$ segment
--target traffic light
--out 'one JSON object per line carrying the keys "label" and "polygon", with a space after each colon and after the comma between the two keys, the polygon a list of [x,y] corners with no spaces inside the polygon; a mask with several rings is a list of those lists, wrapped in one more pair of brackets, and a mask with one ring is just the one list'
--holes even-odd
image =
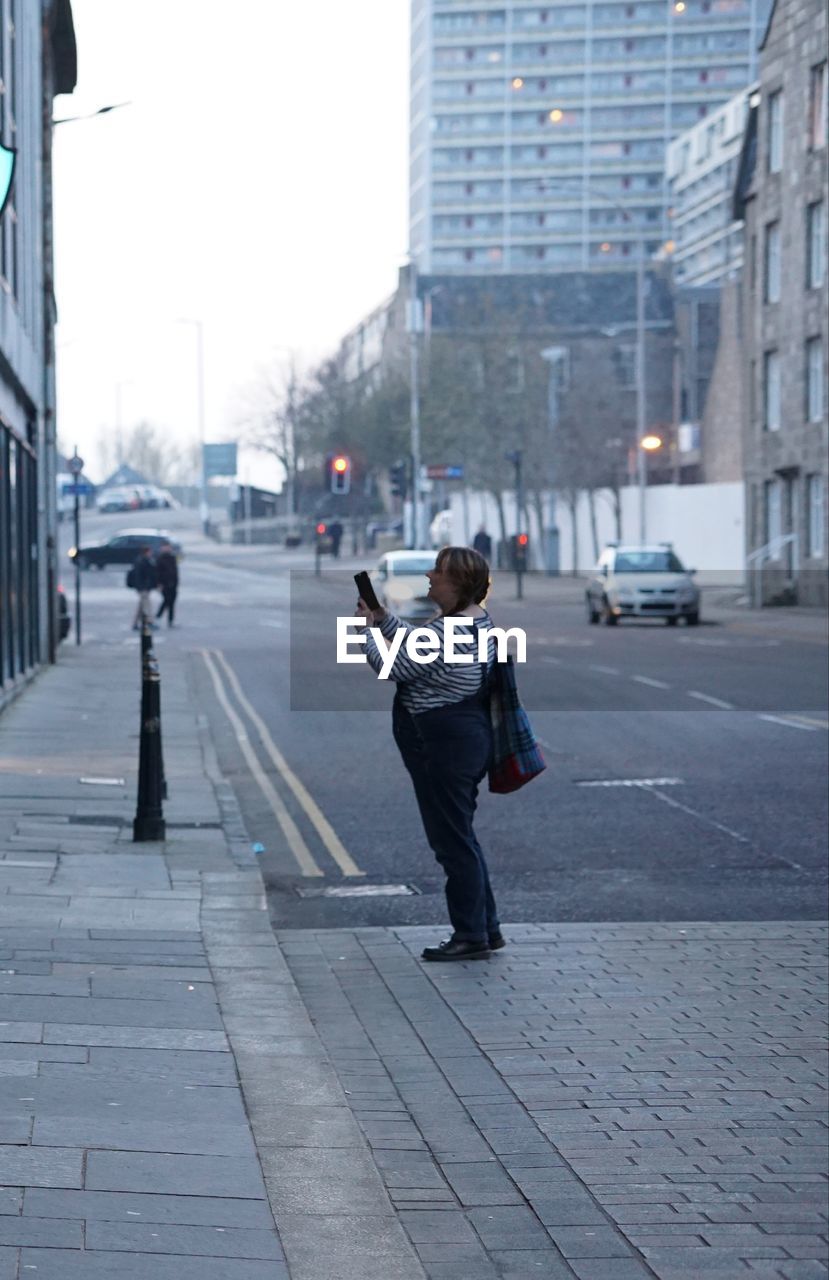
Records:
{"label": "traffic light", "polygon": [[514,566],[517,571],[523,571],[527,569],[529,552],[529,535],[524,532],[514,535],[513,544],[513,554]]}
{"label": "traffic light", "polygon": [[325,523],[321,522],[316,525],[316,533],[318,537],[323,537],[327,531],[327,527]]}
{"label": "traffic light", "polygon": [[405,499],[408,489],[408,463],[404,460],[400,460],[393,464],[389,469],[389,476],[392,494]]}
{"label": "traffic light", "polygon": [[328,456],[327,463],[330,493],[339,494],[344,495],[350,493],[351,479],[351,459],[347,455],[336,454]]}

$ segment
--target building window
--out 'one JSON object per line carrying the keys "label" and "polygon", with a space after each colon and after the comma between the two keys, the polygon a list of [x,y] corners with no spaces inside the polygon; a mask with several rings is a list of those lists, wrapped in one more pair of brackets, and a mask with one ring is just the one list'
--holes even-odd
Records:
{"label": "building window", "polygon": [[778,480],[774,479],[764,482],[764,537],[767,544],[773,542],[781,536],[782,528],[781,495],[781,486]]}
{"label": "building window", "polygon": [[808,423],[821,423],[824,415],[824,360],[822,338],[814,337],[806,343],[806,417]]}
{"label": "building window", "polygon": [[783,128],[784,102],[782,89],[770,94],[768,102],[767,127],[767,172],[776,174],[782,170],[783,158]]}
{"label": "building window", "polygon": [[777,221],[767,225],[765,236],[764,281],[764,302],[769,303],[775,303],[780,300],[781,280],[781,246],[780,225]]}
{"label": "building window", "polygon": [[829,96],[827,84],[827,61],[811,69],[810,86],[809,117],[809,145],[811,149],[818,149],[826,146],[827,134],[827,117],[829,113]]}
{"label": "building window", "polygon": [[825,522],[824,499],[824,477],[819,474],[811,474],[806,477],[807,499],[807,517],[808,521],[807,532],[808,543],[807,552],[809,557],[818,558],[824,555],[824,532]]}
{"label": "building window", "polygon": [[824,283],[826,268],[826,248],[825,244],[826,232],[825,205],[822,200],[807,206],[807,289],[820,288]]}
{"label": "building window", "polygon": [[779,353],[775,351],[765,352],[764,360],[763,398],[764,404],[764,429],[768,431],[776,431],[780,429],[781,421],[781,370]]}
{"label": "building window", "polygon": [[622,387],[629,389],[636,387],[636,362],[637,350],[635,344],[621,344],[614,350],[614,361],[616,373]]}

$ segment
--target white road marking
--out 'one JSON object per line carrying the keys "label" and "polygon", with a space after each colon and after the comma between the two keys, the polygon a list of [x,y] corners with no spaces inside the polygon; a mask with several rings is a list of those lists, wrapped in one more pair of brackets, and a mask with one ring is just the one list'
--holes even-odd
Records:
{"label": "white road marking", "polygon": [[251,772],[267,801],[303,874],[310,876],[322,876],[323,872],[317,864],[282,799],[265,773],[250,742],[243,723],[230,703],[218,672],[211,656],[206,650],[202,650],[202,655],[212,680],[217,698],[230,722],[240,748]]}
{"label": "white road marking", "polygon": [[601,673],[616,676],[620,674],[620,670],[614,667],[597,664],[589,664],[591,669]]}
{"label": "white road marking", "polygon": [[758,718],[765,721],[793,728],[811,732],[817,732],[823,725],[815,723],[804,722],[800,719],[790,718],[785,718],[769,714],[760,714]]}
{"label": "white road marking", "polygon": [[575,784],[584,787],[631,787],[645,789],[658,786],[671,786],[681,784],[682,779],[673,777],[665,777],[661,778],[629,779],[579,780]]}
{"label": "white road marking", "polygon": [[728,835],[739,842],[745,844],[751,844],[750,840],[740,833],[700,813],[694,809],[651,787],[641,787],[652,795],[672,807],[678,809],[695,818],[699,821],[716,829]]}
{"label": "white road marking", "polygon": [[687,691],[689,697],[705,702],[713,706],[726,710],[731,710],[735,709],[734,705],[728,702],[702,692],[696,691]]}
{"label": "white road marking", "polygon": [[224,670],[238,702],[250,719],[260,737],[262,744],[282,778],[289,787],[314,827],[330,855],[345,876],[356,877],[365,874],[356,864],[343,845],[330,823],[304,785],[288,764],[285,758],[274,743],[266,725],[244,694],[235,672],[220,650],[213,652]]}
{"label": "white road marking", "polygon": [[562,665],[562,660],[558,658],[552,656],[546,655],[542,655],[542,661],[549,664],[558,665]]}
{"label": "white road marking", "polygon": [[633,681],[650,687],[662,689],[669,689],[671,686],[667,683],[645,676],[635,675],[631,677]]}
{"label": "white road marking", "polygon": [[286,626],[286,622],[280,619],[268,618],[259,618],[259,625],[280,629],[284,629]]}

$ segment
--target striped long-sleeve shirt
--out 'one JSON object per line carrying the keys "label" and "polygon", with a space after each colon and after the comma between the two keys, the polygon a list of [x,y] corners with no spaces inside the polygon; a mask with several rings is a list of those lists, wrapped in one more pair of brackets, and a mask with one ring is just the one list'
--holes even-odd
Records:
{"label": "striped long-sleeve shirt", "polygon": [[[444,659],[444,618],[439,618],[428,624],[426,628],[434,633],[438,641],[437,658],[427,664],[416,663],[407,655],[405,636],[387,677],[397,684],[403,705],[412,715],[456,703],[476,693],[481,686],[482,672],[477,656],[477,637],[464,647],[462,639],[464,632],[474,635],[477,626],[493,626],[488,613],[478,619],[469,618],[468,623],[459,632],[456,643],[457,650],[473,655],[471,664],[447,663]],[[391,640],[400,627],[408,634],[417,629],[402,622],[388,612],[378,627],[384,638]],[[379,673],[384,657],[368,629],[366,651],[369,664]],[[495,641],[490,635],[487,646],[487,669],[491,670],[496,658]]]}

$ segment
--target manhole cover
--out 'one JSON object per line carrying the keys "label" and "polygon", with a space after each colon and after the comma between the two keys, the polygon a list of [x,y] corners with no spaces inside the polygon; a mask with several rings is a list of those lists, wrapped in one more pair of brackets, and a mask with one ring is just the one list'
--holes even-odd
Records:
{"label": "manhole cover", "polygon": [[409,896],[418,894],[419,890],[413,886],[405,884],[361,884],[330,885],[322,888],[300,885],[294,886],[298,895],[305,898],[316,897],[339,898],[360,898],[376,896]]}

